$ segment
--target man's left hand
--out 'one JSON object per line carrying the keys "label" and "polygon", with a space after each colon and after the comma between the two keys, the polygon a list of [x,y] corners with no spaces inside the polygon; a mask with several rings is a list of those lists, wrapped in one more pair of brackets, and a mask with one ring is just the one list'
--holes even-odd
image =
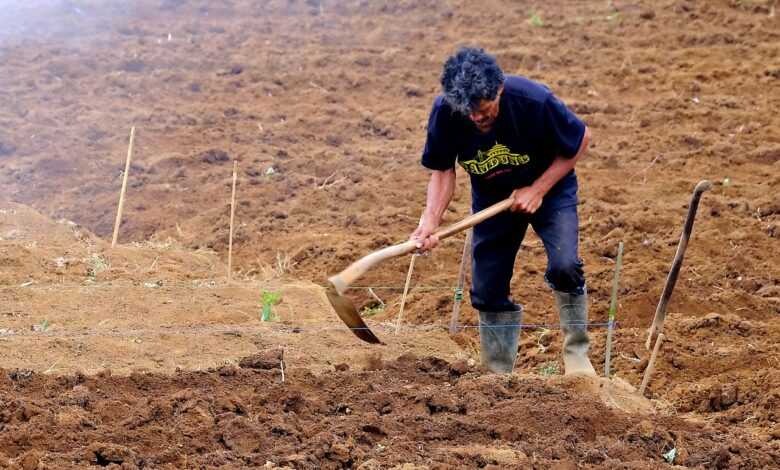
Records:
{"label": "man's left hand", "polygon": [[510,209],[513,212],[519,212],[528,214],[532,214],[536,212],[542,204],[544,193],[531,186],[521,188],[517,189],[513,192],[514,202]]}

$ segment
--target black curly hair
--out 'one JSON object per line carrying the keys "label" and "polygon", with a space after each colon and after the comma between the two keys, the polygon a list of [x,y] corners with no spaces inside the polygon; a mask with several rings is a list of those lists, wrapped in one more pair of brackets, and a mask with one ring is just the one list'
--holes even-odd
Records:
{"label": "black curly hair", "polygon": [[481,100],[492,100],[496,98],[498,91],[504,80],[504,74],[493,56],[487,53],[481,48],[462,47],[452,56],[448,58],[444,65],[441,77],[442,88],[446,102],[455,110],[465,115],[471,113]]}

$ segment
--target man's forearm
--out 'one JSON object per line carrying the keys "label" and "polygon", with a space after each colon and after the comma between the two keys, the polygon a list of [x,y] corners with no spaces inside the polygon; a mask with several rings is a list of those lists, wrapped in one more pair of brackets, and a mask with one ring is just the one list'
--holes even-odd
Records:
{"label": "man's forearm", "polygon": [[456,178],[455,168],[442,171],[434,170],[431,175],[427,190],[426,208],[424,214],[424,220],[438,226],[453,196]]}
{"label": "man's forearm", "polygon": [[550,166],[532,185],[534,188],[542,194],[545,194],[559,181],[574,168],[575,163],[572,159],[568,159],[561,157],[557,157]]}
{"label": "man's forearm", "polygon": [[577,153],[574,157],[570,158],[557,157],[550,166],[532,185],[537,190],[541,192],[541,194],[545,194],[559,181],[574,168],[577,162],[586,151],[590,140],[590,130],[586,128],[580,147]]}

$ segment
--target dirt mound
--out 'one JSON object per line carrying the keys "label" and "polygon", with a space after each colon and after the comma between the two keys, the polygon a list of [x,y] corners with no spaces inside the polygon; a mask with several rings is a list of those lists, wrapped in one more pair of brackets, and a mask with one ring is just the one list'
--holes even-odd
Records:
{"label": "dirt mound", "polygon": [[119,378],[108,373],[54,377],[9,370],[0,373],[0,396],[5,404],[0,415],[0,446],[5,463],[34,461],[57,468],[117,464],[130,468],[152,467],[163,468],[276,465],[297,468],[376,468],[413,463],[423,469],[445,465],[460,467],[490,466],[511,467],[573,468],[579,465],[657,469],[665,463],[664,455],[675,448],[675,463],[687,466],[766,468],[780,463],[780,453],[768,443],[726,427],[696,424],[672,417],[631,415],[603,405],[597,396],[574,382],[550,382],[540,377],[486,375],[462,362],[451,363],[437,358],[406,355],[394,360],[317,375],[289,366],[283,382],[280,368],[240,368],[229,366],[198,372],[179,372],[171,376],[139,373]]}
{"label": "dirt mound", "polygon": [[156,282],[160,279],[175,281],[210,278],[226,275],[226,269],[215,253],[207,250],[193,251],[172,240],[156,242],[142,242],[110,248],[110,244],[74,222],[64,219],[54,220],[25,205],[9,202],[0,202],[0,259],[5,268],[0,272],[0,286],[11,286],[62,283],[88,284],[103,281],[122,281],[131,283]]}

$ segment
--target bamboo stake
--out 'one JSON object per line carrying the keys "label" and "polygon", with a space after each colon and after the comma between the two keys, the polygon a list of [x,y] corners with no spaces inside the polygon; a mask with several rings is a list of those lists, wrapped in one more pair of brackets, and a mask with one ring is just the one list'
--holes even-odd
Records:
{"label": "bamboo stake", "polygon": [[459,320],[460,310],[463,298],[463,292],[465,281],[467,266],[471,257],[471,248],[472,230],[468,230],[466,234],[458,276],[458,281],[454,296],[452,313],[449,328],[450,335],[456,334]]}
{"label": "bamboo stake", "polygon": [[613,282],[611,300],[609,311],[608,332],[606,345],[605,366],[605,377],[609,379],[610,375],[611,352],[614,323],[617,309],[617,296],[620,274],[622,263],[622,258],[624,245],[621,240],[618,247],[618,251],[616,261],[615,273]]}
{"label": "bamboo stake", "polygon": [[283,384],[285,381],[285,376],[284,367],[285,369],[284,360],[284,349],[282,349],[282,352],[280,360],[281,380]]}
{"label": "bamboo stake", "polygon": [[379,302],[381,308],[384,309],[386,304],[383,301],[374,291],[370,286],[367,290],[372,297]]}
{"label": "bamboo stake", "polygon": [[654,369],[654,365],[659,351],[662,343],[665,338],[665,334],[661,333],[657,336],[656,342],[654,347],[640,387],[640,395],[644,395],[645,390],[652,374]]}
{"label": "bamboo stake", "polygon": [[229,239],[228,268],[227,279],[230,283],[232,279],[232,251],[234,228],[235,203],[237,175],[237,160],[234,160],[232,185],[231,206],[230,218]]}
{"label": "bamboo stake", "polygon": [[[410,262],[403,292],[398,316],[396,324],[395,333],[397,335],[399,331],[402,319],[411,278],[415,261],[415,259],[418,255],[417,253],[413,253]],[[424,215],[424,211],[420,216],[419,221],[420,225],[422,223]]]}
{"label": "bamboo stake", "polygon": [[415,259],[420,255],[416,254],[412,254],[407,275],[403,293],[401,301],[400,308],[396,324],[395,334],[397,335],[399,331],[402,319],[408,292],[413,271],[414,267]]}
{"label": "bamboo stake", "polygon": [[111,248],[115,247],[117,243],[122,216],[124,200],[127,186],[128,178],[131,162],[131,158],[133,150],[135,132],[135,128],[133,125],[130,132],[129,145],[126,160],[125,170],[124,171],[122,184],[113,234]]}

